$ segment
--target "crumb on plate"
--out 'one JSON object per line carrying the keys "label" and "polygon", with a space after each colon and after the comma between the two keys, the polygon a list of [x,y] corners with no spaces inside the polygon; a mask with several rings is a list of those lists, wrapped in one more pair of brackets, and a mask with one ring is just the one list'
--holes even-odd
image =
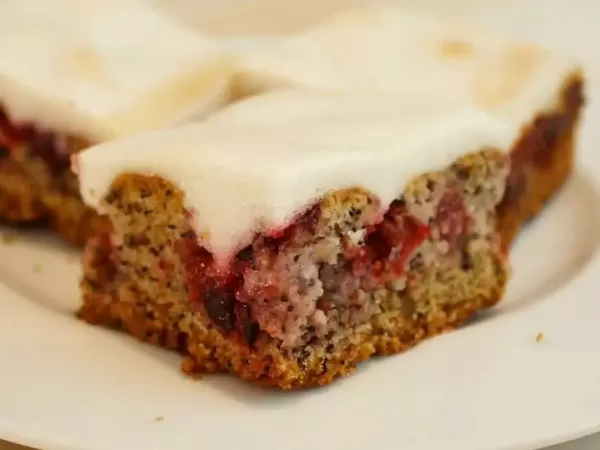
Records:
{"label": "crumb on plate", "polygon": [[15,236],[9,233],[5,232],[3,232],[0,237],[2,244],[7,245],[9,245],[14,242],[15,238]]}

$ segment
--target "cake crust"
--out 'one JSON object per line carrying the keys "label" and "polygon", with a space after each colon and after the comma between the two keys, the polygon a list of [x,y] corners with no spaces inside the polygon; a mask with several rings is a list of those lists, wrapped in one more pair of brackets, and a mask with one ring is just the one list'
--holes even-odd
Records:
{"label": "cake crust", "polygon": [[524,225],[542,211],[547,202],[555,196],[572,173],[574,166],[577,131],[582,111],[585,104],[584,83],[583,73],[576,73],[566,81],[559,95],[556,108],[552,111],[548,111],[538,116],[527,126],[511,151],[511,173],[507,182],[507,191],[502,202],[498,207],[499,229],[506,245],[510,246]]}

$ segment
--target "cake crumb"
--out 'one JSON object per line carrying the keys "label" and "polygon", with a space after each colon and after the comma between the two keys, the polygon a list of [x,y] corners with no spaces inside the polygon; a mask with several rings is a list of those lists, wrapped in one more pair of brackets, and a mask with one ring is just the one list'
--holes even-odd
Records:
{"label": "cake crumb", "polygon": [[536,343],[540,343],[544,341],[545,337],[543,333],[542,332],[538,332],[535,339],[536,341]]}
{"label": "cake crumb", "polygon": [[14,235],[4,232],[3,232],[0,237],[2,244],[7,245],[9,245],[13,243],[15,239]]}
{"label": "cake crumb", "polygon": [[156,422],[162,422],[164,421],[164,417],[162,416],[157,416],[155,419]]}
{"label": "cake crumb", "polygon": [[184,358],[181,362],[181,369],[184,373],[189,374],[191,374],[195,372],[194,368],[196,367],[192,358],[186,357],[188,358]]}
{"label": "cake crumb", "polygon": [[38,274],[42,272],[43,270],[43,266],[41,264],[37,263],[33,265],[32,269],[34,273],[38,273]]}

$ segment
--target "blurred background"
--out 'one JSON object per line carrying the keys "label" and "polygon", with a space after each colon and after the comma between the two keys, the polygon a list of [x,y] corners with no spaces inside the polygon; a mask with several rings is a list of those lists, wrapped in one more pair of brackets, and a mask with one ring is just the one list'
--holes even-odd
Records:
{"label": "blurred background", "polygon": [[393,4],[428,13],[473,20],[502,32],[548,45],[588,60],[590,64],[600,68],[600,58],[596,54],[594,42],[598,42],[600,35],[600,1],[594,0],[297,0],[199,0],[148,0],[168,13],[192,26],[221,37],[264,35],[275,36],[295,33],[341,10],[376,4]]}

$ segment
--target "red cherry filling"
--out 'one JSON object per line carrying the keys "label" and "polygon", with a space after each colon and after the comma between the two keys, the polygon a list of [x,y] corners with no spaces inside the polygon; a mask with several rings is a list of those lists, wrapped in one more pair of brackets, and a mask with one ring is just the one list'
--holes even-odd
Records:
{"label": "red cherry filling", "polygon": [[202,308],[213,324],[220,328],[223,332],[236,335],[245,345],[252,345],[258,335],[258,326],[251,316],[250,306],[239,302],[236,297],[242,282],[242,274],[245,263],[238,254],[235,263],[231,265],[230,272],[224,274],[216,271],[212,255],[199,245],[195,236],[179,241],[177,250],[185,266],[188,286],[188,297],[193,306]]}
{"label": "red cherry filling", "polygon": [[[226,273],[216,270],[212,255],[198,244],[194,235],[179,242],[178,251],[186,269],[190,302],[203,310],[212,323],[224,332],[237,337],[247,345],[252,345],[258,334],[258,325],[253,313],[253,307],[264,308],[273,301],[280,306],[287,301],[282,295],[277,276],[270,277],[260,287],[255,286],[251,292],[245,289],[245,277],[257,262],[283,251],[292,242],[296,245],[314,232],[321,208],[314,207],[295,219],[290,225],[265,238],[260,238],[252,245],[240,251],[232,261]],[[354,275],[368,277],[378,283],[383,283],[403,275],[408,262],[414,252],[429,235],[429,228],[407,212],[403,202],[397,201],[392,204],[380,223],[372,226],[359,250],[350,250],[347,259]],[[465,214],[463,205],[455,200],[441,208],[440,219],[450,221],[450,233],[458,233],[465,228],[457,216]]]}
{"label": "red cherry filling", "polygon": [[381,222],[368,230],[364,246],[357,255],[351,258],[353,273],[357,276],[369,275],[376,279],[383,277],[379,282],[385,282],[389,278],[396,278],[403,275],[407,261],[412,254],[429,235],[429,228],[414,217],[408,214],[403,203],[399,201],[394,201]]}

